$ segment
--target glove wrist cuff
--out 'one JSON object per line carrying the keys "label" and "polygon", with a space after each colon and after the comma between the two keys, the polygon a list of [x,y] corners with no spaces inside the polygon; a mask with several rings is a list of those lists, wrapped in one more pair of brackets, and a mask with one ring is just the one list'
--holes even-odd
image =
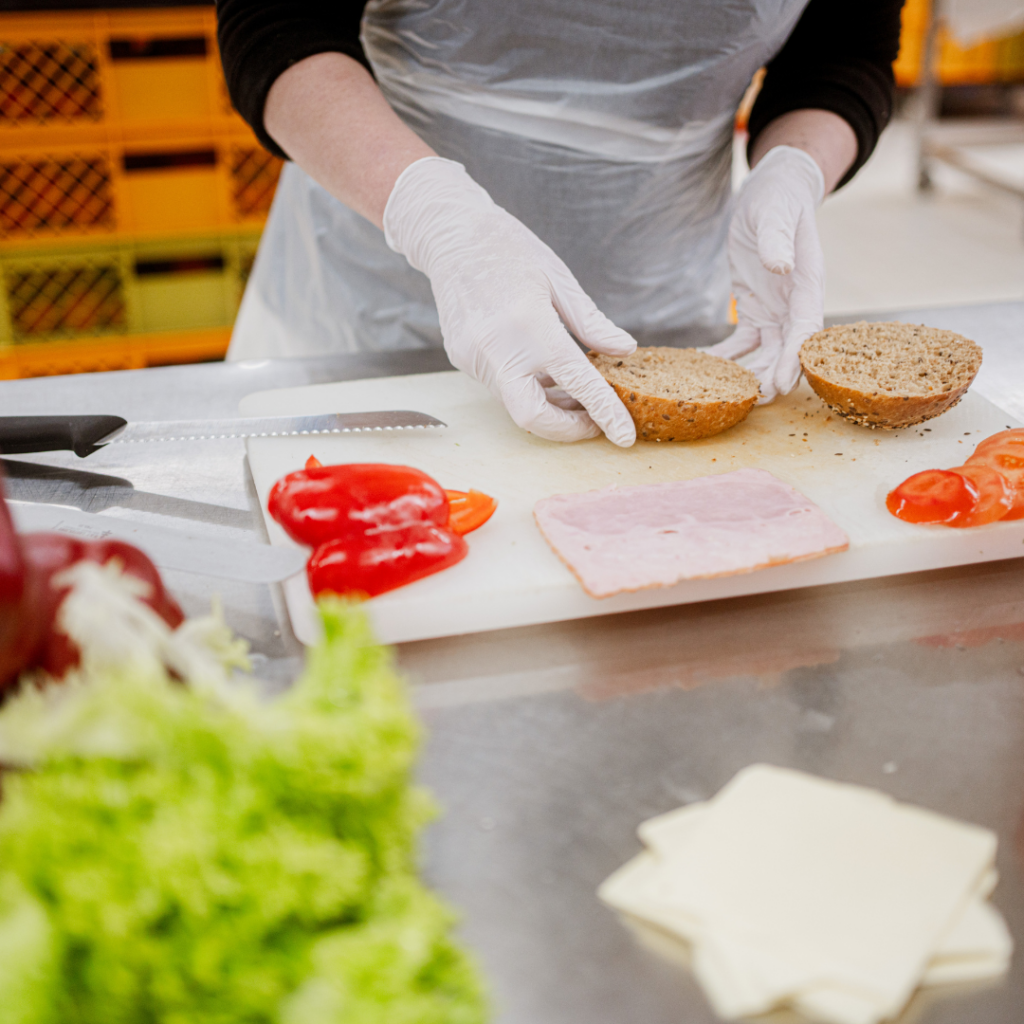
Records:
{"label": "glove wrist cuff", "polygon": [[805,181],[812,193],[815,207],[822,203],[825,193],[825,184],[824,173],[814,158],[804,150],[790,145],[777,145],[768,151],[751,172],[751,178],[755,175],[761,176],[782,164],[788,164],[787,173]]}
{"label": "glove wrist cuff", "polygon": [[393,250],[405,256],[414,268],[427,272],[434,242],[455,222],[465,219],[466,215],[493,207],[494,203],[487,192],[472,179],[462,164],[441,157],[431,156],[413,162],[398,177],[385,207],[383,222],[386,244]]}

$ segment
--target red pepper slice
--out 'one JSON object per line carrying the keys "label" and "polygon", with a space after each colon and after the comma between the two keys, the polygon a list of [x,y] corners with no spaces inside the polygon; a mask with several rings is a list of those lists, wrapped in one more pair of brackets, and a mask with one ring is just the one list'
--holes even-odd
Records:
{"label": "red pepper slice", "polygon": [[975,509],[980,498],[976,485],[961,474],[945,470],[926,470],[910,477],[888,494],[886,503],[888,510],[897,517],[912,523],[928,523],[951,524],[965,517]]}
{"label": "red pepper slice", "polygon": [[449,516],[448,500],[443,490],[432,478],[412,467],[381,464],[351,464],[315,467],[294,472],[275,483],[268,500],[270,514],[296,542],[314,547],[341,538],[358,538],[369,532],[378,535],[393,530],[401,530],[415,523],[432,522],[439,526],[446,526]]}
{"label": "red pepper slice", "polygon": [[267,503],[271,515],[293,539],[316,548],[307,565],[308,585],[315,596],[326,592],[373,597],[452,566],[466,556],[468,549],[461,535],[480,526],[492,515],[497,502],[480,492],[450,492],[456,506],[450,505],[449,496],[433,479],[413,467],[378,464],[322,465],[311,455],[304,468],[275,483]]}
{"label": "red pepper slice", "polygon": [[477,529],[490,519],[497,507],[497,500],[479,491],[471,489],[468,493],[450,490],[445,491],[449,502],[450,513],[448,525],[457,534],[464,535]]}
{"label": "red pepper slice", "polygon": [[461,536],[433,522],[419,522],[375,535],[365,534],[361,537],[347,537],[329,541],[319,546],[308,561],[307,572],[310,589],[315,596],[328,592],[344,595],[362,595],[373,597],[445,569],[462,560],[468,552],[468,546]]}

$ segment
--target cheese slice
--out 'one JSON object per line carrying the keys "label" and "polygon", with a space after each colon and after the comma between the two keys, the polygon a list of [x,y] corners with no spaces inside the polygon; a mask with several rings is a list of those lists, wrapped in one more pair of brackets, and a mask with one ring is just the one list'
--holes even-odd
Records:
{"label": "cheese slice", "polygon": [[[725,1020],[767,1013],[781,1004],[789,1004],[810,1019],[835,1024],[872,1024],[884,1018],[884,1009],[866,994],[813,982],[786,963],[758,954],[751,958],[749,951],[725,938],[710,942],[700,922],[664,905],[657,896],[659,874],[672,867],[653,852],[643,852],[614,873],[600,886],[599,898],[625,916],[648,947],[692,967],[714,1011]],[[939,945],[922,979],[922,985],[985,980],[1003,975],[1009,964],[1014,944],[999,913],[983,901],[984,887],[971,900],[949,934]],[[670,822],[678,811],[644,824]],[[695,824],[700,813],[688,815]],[[691,805],[696,812],[705,806]]]}
{"label": "cheese slice", "polygon": [[922,979],[922,984],[932,985],[984,980],[1001,976],[1008,969],[1013,951],[1013,941],[1003,918],[992,906],[977,898],[969,902],[963,913],[935,951],[932,959]]}
{"label": "cheese slice", "polygon": [[730,934],[802,965],[808,975],[856,992],[872,993],[886,1014],[895,1014],[912,994],[935,949],[993,862],[996,840],[991,832],[896,803],[880,793],[770,766],[755,766],[742,772],[713,799],[714,811],[673,855],[671,874],[663,880],[660,896],[667,904],[702,921],[709,931]]}
{"label": "cheese slice", "polygon": [[791,1005],[805,1016],[825,1024],[876,1024],[883,1019],[883,1013],[875,1002],[861,994],[830,986],[821,986],[800,993],[791,1000]]}
{"label": "cheese slice", "polygon": [[654,925],[692,944],[701,935],[701,921],[667,905],[659,899],[661,873],[666,867],[653,853],[645,852],[638,855],[606,879],[599,888],[598,895],[602,901],[622,913]]}
{"label": "cheese slice", "polygon": [[708,801],[698,801],[644,821],[638,826],[637,833],[640,839],[649,849],[663,857],[670,857],[676,849],[686,842],[693,834],[694,829],[706,818],[711,809]]}
{"label": "cheese slice", "polygon": [[993,887],[995,838],[990,832],[898,803],[884,794],[770,766],[754,766],[742,772],[711,801],[696,803],[642,823],[638,832],[649,849],[610,877],[598,894],[613,907],[692,946],[692,968],[717,1013],[726,1019],[762,1013],[787,1002],[811,1018],[834,1024],[873,1024],[898,1012],[918,984],[992,977],[1006,971],[1013,945],[1001,916],[983,901]]}

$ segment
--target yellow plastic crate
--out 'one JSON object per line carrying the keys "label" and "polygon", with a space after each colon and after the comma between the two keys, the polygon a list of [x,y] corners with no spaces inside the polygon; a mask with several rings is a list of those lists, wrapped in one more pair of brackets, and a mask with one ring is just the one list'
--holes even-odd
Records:
{"label": "yellow plastic crate", "polygon": [[11,357],[19,346],[52,343],[82,343],[112,337],[231,328],[259,239],[255,233],[232,234],[146,242],[0,252],[0,356]]}

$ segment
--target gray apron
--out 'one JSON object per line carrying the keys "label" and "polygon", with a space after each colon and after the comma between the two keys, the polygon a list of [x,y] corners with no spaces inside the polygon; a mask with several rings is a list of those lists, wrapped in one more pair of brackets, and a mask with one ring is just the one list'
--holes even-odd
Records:
{"label": "gray apron", "polygon": [[[725,242],[728,225],[734,112],[754,73],[782,47],[808,0],[371,0],[365,11],[361,38],[382,92],[402,119],[440,155],[461,162],[498,203],[528,226],[562,258],[592,298],[617,325],[637,336],[726,321],[729,289]],[[386,246],[382,232],[336,200],[292,163],[285,166],[234,331],[229,358],[242,359],[415,348],[442,344],[429,280]]]}

